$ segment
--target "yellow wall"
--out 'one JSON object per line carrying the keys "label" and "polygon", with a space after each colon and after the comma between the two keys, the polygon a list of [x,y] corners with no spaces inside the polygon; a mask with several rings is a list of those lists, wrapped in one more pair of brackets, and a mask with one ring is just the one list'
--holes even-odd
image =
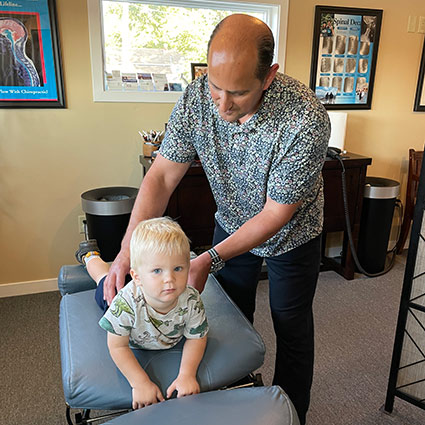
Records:
{"label": "yellow wall", "polygon": [[[67,109],[0,109],[0,283],[5,283],[52,278],[56,276],[61,265],[74,263],[74,252],[81,238],[78,233],[77,216],[82,214],[80,198],[81,193],[92,188],[113,185],[139,186],[141,173],[138,158],[141,148],[137,129],[162,129],[172,109],[172,104],[96,103],[92,102],[92,92],[86,0],[57,0],[58,20],[61,42]],[[422,151],[425,138],[425,114],[412,111],[421,51],[424,35],[407,33],[408,15],[425,16],[425,3],[421,0],[400,0],[348,1],[327,1],[331,5],[382,8],[384,13],[372,106],[371,111],[349,111],[346,148],[351,151],[374,158],[368,174],[391,178],[401,181],[404,189],[406,179],[407,155],[409,146]],[[286,64],[286,73],[308,84],[309,80],[313,23],[315,0],[290,0]]]}

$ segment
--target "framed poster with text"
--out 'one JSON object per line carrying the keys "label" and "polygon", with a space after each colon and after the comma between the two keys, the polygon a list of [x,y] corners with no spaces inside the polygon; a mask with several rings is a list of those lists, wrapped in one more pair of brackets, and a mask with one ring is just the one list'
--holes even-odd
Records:
{"label": "framed poster with text", "polygon": [[377,57],[382,17],[382,10],[323,6],[316,6],[315,14],[310,82],[310,87],[327,109],[371,109],[371,104]]}
{"label": "framed poster with text", "polygon": [[0,0],[0,107],[7,108],[61,108],[65,107],[61,61],[56,21],[55,0],[18,0],[4,1]]}

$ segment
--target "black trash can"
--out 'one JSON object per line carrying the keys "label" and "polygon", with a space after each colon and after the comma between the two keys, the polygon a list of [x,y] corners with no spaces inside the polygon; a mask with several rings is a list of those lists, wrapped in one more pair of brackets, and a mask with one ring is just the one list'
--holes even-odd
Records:
{"label": "black trash can", "polygon": [[386,258],[396,199],[399,193],[400,187],[399,182],[389,179],[377,177],[366,177],[358,245],[357,250],[357,254],[360,264],[365,271],[372,274],[382,272],[385,267]]}
{"label": "black trash can", "polygon": [[106,187],[89,190],[81,194],[82,208],[86,215],[88,236],[91,239],[96,239],[100,250],[102,259],[106,261],[113,261],[120,250],[120,245],[126,230],[138,190],[137,188],[129,187]]}

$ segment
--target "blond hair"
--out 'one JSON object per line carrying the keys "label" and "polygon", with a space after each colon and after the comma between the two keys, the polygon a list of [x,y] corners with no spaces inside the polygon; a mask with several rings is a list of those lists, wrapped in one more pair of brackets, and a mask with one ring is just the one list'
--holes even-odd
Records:
{"label": "blond hair", "polygon": [[169,255],[176,254],[183,255],[187,255],[187,261],[190,261],[190,242],[186,235],[178,223],[168,217],[161,217],[145,220],[139,223],[133,232],[130,243],[130,266],[134,269],[139,267],[143,262],[143,254],[147,252],[156,254]]}

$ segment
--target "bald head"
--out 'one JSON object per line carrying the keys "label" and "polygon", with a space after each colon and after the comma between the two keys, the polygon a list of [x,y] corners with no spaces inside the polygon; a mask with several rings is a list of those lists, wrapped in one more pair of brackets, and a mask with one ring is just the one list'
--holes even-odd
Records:
{"label": "bald head", "polygon": [[[210,53],[218,54],[225,52],[227,56],[231,55],[235,64],[244,62],[244,56],[249,58],[254,67],[253,71],[256,78],[262,81],[266,78],[273,60],[274,48],[274,40],[273,35],[269,27],[263,21],[248,15],[238,14],[234,14],[225,18],[217,25],[212,34],[208,44],[208,56],[210,60]],[[252,58],[257,58],[255,63]]]}

